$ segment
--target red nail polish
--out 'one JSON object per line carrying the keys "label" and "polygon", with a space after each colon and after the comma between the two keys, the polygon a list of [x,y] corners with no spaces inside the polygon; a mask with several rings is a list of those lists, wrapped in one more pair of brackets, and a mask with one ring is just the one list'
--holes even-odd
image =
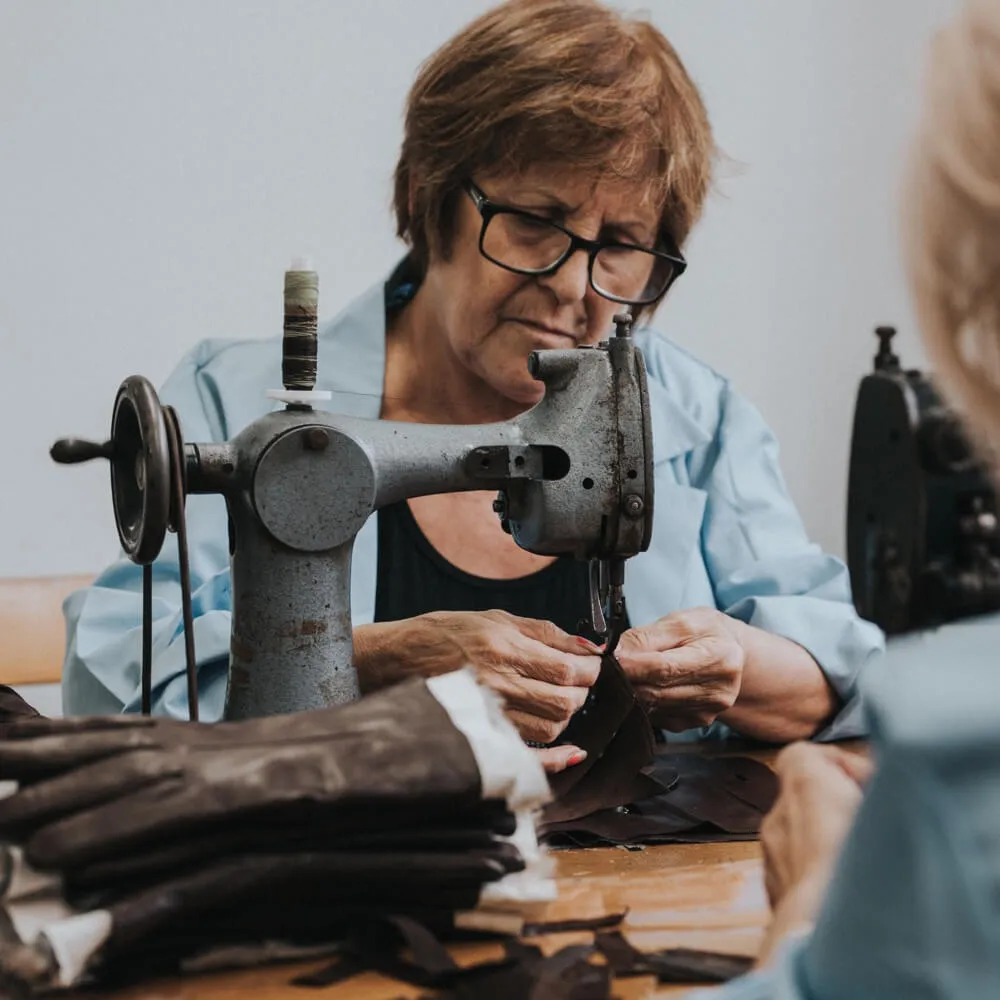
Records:
{"label": "red nail polish", "polygon": [[571,755],[568,760],[567,766],[572,766],[580,763],[586,759],[587,755],[586,751],[578,750]]}

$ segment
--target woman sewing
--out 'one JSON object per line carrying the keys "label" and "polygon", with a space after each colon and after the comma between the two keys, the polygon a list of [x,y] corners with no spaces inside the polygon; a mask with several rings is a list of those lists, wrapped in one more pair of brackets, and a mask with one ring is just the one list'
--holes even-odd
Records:
{"label": "woman sewing", "polygon": [[[688,738],[729,730],[769,741],[850,736],[858,733],[857,676],[882,649],[881,633],[854,613],[846,568],[809,541],[781,478],[773,436],[755,409],[723,378],[643,325],[685,269],[682,248],[701,212],[711,177],[714,143],[702,100],[673,48],[649,22],[626,19],[591,0],[516,0],[485,13],[440,49],[422,68],[408,98],[403,145],[395,173],[395,216],[407,252],[401,263],[319,332],[320,387],[333,391],[333,411],[403,421],[472,424],[510,418],[537,403],[544,388],[528,374],[526,359],[536,349],[592,344],[608,335],[614,313],[631,306],[648,370],[655,462],[656,517],[651,550],[629,561],[625,585],[630,624],[616,652],[658,728]],[[501,694],[524,739],[550,743],[584,701],[599,671],[599,648],[573,634],[587,607],[586,567],[571,560],[543,558],[521,550],[502,529],[487,492],[422,497],[379,511],[357,538],[351,579],[356,660],[363,690],[472,663]],[[139,706],[140,570],[121,560],[67,602],[69,645],[64,674],[64,704],[70,714],[136,710]],[[203,342],[183,360],[160,393],[177,410],[187,440],[223,440],[266,411],[280,353],[271,342]],[[229,641],[229,561],[224,503],[219,497],[192,497],[188,506],[201,718],[216,719],[222,712]],[[176,557],[165,551],[155,566],[153,710],[186,717]],[[581,759],[574,747],[551,752],[552,769]]]}

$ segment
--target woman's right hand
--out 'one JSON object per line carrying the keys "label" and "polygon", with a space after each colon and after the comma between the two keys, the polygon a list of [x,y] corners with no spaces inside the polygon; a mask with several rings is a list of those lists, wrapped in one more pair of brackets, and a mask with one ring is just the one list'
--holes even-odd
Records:
{"label": "woman's right hand", "polygon": [[[403,621],[361,627],[354,631],[363,686],[369,690],[411,675],[431,676],[472,665],[483,681],[503,698],[507,713],[525,740],[549,744],[560,735],[575,712],[582,706],[600,671],[600,648],[582,637],[570,635],[550,622],[518,617],[502,611],[479,612],[433,612]],[[570,750],[563,750],[559,757],[560,763]],[[548,762],[550,771],[558,765]]]}

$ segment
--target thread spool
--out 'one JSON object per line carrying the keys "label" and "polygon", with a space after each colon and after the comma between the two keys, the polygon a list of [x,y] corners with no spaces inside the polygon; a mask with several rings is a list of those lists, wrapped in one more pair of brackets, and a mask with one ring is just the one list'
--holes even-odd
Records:
{"label": "thread spool", "polygon": [[315,387],[317,372],[318,282],[318,275],[307,258],[295,258],[285,274],[284,289],[284,320],[282,374],[284,388],[289,391],[312,391]]}

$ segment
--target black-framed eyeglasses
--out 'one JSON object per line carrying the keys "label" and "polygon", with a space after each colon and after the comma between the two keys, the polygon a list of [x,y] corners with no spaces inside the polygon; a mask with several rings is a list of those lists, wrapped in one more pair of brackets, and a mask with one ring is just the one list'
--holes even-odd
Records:
{"label": "black-framed eyeglasses", "polygon": [[490,261],[511,272],[538,277],[554,274],[578,249],[588,253],[588,276],[591,287],[600,295],[615,302],[633,306],[649,305],[660,299],[688,265],[677,248],[655,249],[622,241],[592,240],[581,237],[555,222],[527,211],[491,201],[475,183],[468,179],[464,186],[483,219],[478,250]]}

